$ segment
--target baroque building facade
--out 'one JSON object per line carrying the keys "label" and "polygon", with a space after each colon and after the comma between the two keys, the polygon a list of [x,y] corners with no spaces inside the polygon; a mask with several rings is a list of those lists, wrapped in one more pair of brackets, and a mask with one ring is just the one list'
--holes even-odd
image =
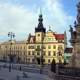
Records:
{"label": "baroque building facade", "polygon": [[[52,62],[53,58],[57,64],[59,62],[63,63],[64,61],[64,50],[67,44],[66,44],[67,42],[66,37],[66,33],[64,32],[63,34],[59,34],[55,32],[52,31],[50,27],[49,29],[46,33],[46,28],[44,28],[43,21],[43,17],[41,13],[39,16],[38,22],[39,22],[37,27],[35,29],[35,35],[33,35],[29,34],[28,39],[25,41],[14,41],[16,40],[11,41],[12,45],[10,45],[10,41],[1,43],[0,46],[0,59],[3,60],[1,59],[5,59],[9,60],[9,56],[7,55],[12,54],[14,54],[15,62],[19,60],[19,62],[30,63],[34,63],[41,64],[43,62],[45,64],[50,64]],[[11,51],[10,49],[11,47]]]}

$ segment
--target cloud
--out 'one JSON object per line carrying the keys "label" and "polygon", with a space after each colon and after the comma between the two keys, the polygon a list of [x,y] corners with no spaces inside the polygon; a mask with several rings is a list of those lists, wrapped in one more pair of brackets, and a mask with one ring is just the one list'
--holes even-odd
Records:
{"label": "cloud", "polygon": [[[47,14],[48,19],[47,20],[49,21],[46,21],[52,25],[52,27],[53,27],[59,32],[63,32],[69,24],[73,21],[74,17],[68,14],[67,11],[64,10],[64,7],[62,3],[61,4],[61,0],[44,0],[45,4],[45,12],[47,9],[48,15]],[[62,30],[59,29],[62,28]]]}
{"label": "cloud", "polygon": [[[47,12],[47,15],[45,16],[46,21],[45,22],[46,25],[51,25],[51,27],[53,31],[58,33],[64,33],[65,29],[67,33],[67,38],[68,40],[67,41],[68,41],[68,44],[70,47],[69,40],[70,40],[70,32],[69,32],[69,26],[70,24],[73,24],[74,20],[75,19],[74,16],[73,16],[67,13],[67,11],[64,10],[64,6],[63,7],[62,0],[44,0],[44,3],[45,3],[44,13],[46,11]],[[47,19],[46,18],[47,18]],[[47,24],[46,23],[47,23]]]}
{"label": "cloud", "polygon": [[32,31],[34,31],[35,25],[37,21],[36,17],[37,19],[37,14],[36,16],[35,12],[33,12],[27,8],[26,8],[22,5],[15,5],[7,3],[2,3],[4,4],[0,4],[0,34],[1,36],[6,35],[6,33],[10,32],[11,31],[15,33],[16,34],[18,35],[15,37],[19,38],[23,38],[24,36],[21,35],[20,37],[20,34],[25,34],[25,36]]}
{"label": "cloud", "polygon": [[[4,37],[8,35],[6,34],[10,31],[14,32],[16,35],[16,39],[26,39],[26,35],[27,37],[29,33],[32,33],[33,35],[34,31],[34,30],[38,23],[37,19],[38,20],[39,9],[41,5],[42,9],[42,10],[44,22],[44,27],[46,27],[48,31],[48,26],[50,25],[53,31],[59,32],[63,33],[61,32],[64,32],[66,29],[69,34],[68,30],[69,30],[68,24],[69,25],[73,22],[74,18],[74,17],[67,13],[68,12],[64,10],[64,7],[62,3],[60,2],[63,0],[39,0],[44,3],[42,3],[38,5],[37,2],[37,0],[35,0],[35,4],[34,2],[32,6],[32,2],[30,6],[29,5],[27,6],[28,3],[27,2],[25,7],[25,0],[24,1],[22,5],[18,0],[13,1],[15,2],[13,4],[12,0],[10,0],[10,2],[9,4],[9,0],[5,0],[2,2],[0,2],[0,36],[3,36],[3,39],[7,37]],[[2,40],[1,38],[0,40]],[[29,3],[30,5],[30,2]]]}

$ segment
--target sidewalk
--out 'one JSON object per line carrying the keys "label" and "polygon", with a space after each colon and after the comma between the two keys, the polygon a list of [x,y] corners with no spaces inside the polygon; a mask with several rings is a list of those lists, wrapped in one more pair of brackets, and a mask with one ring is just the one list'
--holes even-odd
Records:
{"label": "sidewalk", "polygon": [[1,68],[0,73],[0,80],[49,80],[47,76],[47,75],[40,74],[36,73],[33,73],[25,72],[26,77],[23,77],[23,71],[12,70],[10,73],[9,70],[4,68]]}

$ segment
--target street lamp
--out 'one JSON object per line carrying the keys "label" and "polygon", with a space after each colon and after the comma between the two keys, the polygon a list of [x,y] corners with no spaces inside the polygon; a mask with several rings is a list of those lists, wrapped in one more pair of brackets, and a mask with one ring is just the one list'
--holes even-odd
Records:
{"label": "street lamp", "polygon": [[44,36],[42,32],[42,36],[41,47],[41,51],[40,62],[41,66],[40,70],[40,74],[42,74],[43,68],[43,44]]}
{"label": "street lamp", "polygon": [[10,52],[8,56],[9,56],[10,61],[9,72],[11,72],[11,61],[13,60],[13,56],[11,55],[11,51],[12,41],[15,36],[16,35],[12,32],[8,32],[8,37],[10,37],[10,41],[9,39],[10,43]]}

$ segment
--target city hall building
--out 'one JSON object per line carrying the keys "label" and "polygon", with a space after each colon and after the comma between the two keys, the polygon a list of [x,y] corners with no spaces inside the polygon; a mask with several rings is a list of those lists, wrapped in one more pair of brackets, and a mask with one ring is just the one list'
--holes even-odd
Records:
{"label": "city hall building", "polygon": [[9,61],[9,55],[12,55],[13,59],[14,57],[14,62],[27,63],[32,63],[41,64],[42,61],[45,64],[50,64],[52,62],[53,58],[57,64],[59,62],[63,63],[64,61],[64,49],[65,49],[67,44],[65,43],[67,43],[66,36],[66,32],[62,33],[64,34],[59,34],[51,30],[51,28],[48,29],[50,30],[46,31],[46,29],[43,24],[43,18],[41,13],[39,16],[38,22],[39,21],[38,25],[35,29],[35,35],[33,35],[29,34],[28,39],[23,41],[15,41],[17,40],[7,41],[0,44],[0,60],[1,60]]}

